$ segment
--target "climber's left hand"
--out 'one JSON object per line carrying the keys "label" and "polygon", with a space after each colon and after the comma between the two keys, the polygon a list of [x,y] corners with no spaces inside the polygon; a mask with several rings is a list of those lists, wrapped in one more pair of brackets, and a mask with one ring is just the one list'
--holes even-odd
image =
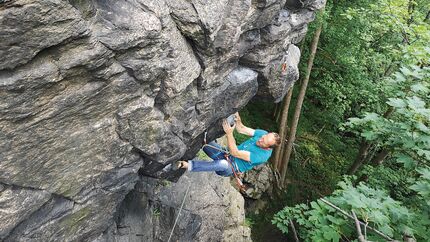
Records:
{"label": "climber's left hand", "polygon": [[230,126],[230,125],[227,120],[228,119],[224,119],[223,122],[222,127],[223,125],[224,132],[227,134],[232,134],[235,128],[236,124],[235,124],[232,126]]}

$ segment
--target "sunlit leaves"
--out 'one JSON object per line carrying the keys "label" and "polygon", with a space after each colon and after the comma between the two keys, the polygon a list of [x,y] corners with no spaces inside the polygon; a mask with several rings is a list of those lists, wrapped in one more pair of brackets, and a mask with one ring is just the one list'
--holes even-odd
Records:
{"label": "sunlit leaves", "polygon": [[403,108],[407,106],[406,102],[403,100],[399,98],[389,98],[387,104],[393,107],[398,108]]}
{"label": "sunlit leaves", "polygon": [[421,163],[430,165],[430,106],[430,98],[428,85],[430,84],[430,71],[427,67],[421,68],[414,65],[400,68],[401,71],[394,74],[390,83],[392,88],[394,97],[388,98],[387,104],[391,110],[391,115],[383,116],[373,113],[366,113],[360,118],[352,118],[345,124],[347,128],[363,137],[365,140],[374,142],[380,147],[384,147],[392,151],[398,162],[403,163],[405,168],[414,169],[421,161]]}
{"label": "sunlit leaves", "polygon": [[397,162],[398,162],[403,164],[405,168],[410,169],[412,169],[416,167],[418,163],[416,160],[409,156],[404,154],[396,154]]}
{"label": "sunlit leaves", "polygon": [[430,206],[430,168],[428,167],[427,167],[425,168],[418,169],[418,173],[419,172],[421,176],[420,178],[422,179],[417,180],[416,183],[409,187],[415,191],[422,196],[423,196],[427,205]]}
{"label": "sunlit leaves", "polygon": [[[428,240],[430,235],[426,233],[425,227],[428,225],[429,220],[422,217],[426,215],[415,208],[411,209],[406,208],[402,203],[394,200],[387,193],[382,190],[372,188],[363,184],[354,187],[350,180],[347,179],[339,183],[339,189],[334,192],[331,196],[324,198],[349,214],[353,210],[361,221],[381,231],[386,235],[397,239],[401,239],[404,233],[422,240]],[[355,230],[351,229],[355,222],[345,216],[339,211],[320,200],[310,202],[310,207],[302,204],[291,207],[286,207],[276,214],[272,222],[284,231],[289,219],[295,220],[300,226],[299,231],[300,237],[305,241],[338,241],[342,235],[353,240],[355,235]],[[430,179],[426,179],[426,183],[421,180],[410,187],[424,197],[428,197],[430,193]],[[430,169],[420,170],[423,178],[430,178]],[[380,240],[382,238],[368,230],[369,239]]]}

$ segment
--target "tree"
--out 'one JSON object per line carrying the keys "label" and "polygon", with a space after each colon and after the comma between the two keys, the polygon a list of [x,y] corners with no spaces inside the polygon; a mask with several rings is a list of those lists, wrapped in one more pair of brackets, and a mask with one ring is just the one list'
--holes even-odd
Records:
{"label": "tree", "polygon": [[311,47],[311,53],[308,60],[308,65],[305,78],[303,80],[298,97],[292,122],[289,136],[287,142],[284,155],[283,156],[281,175],[281,180],[283,184],[285,181],[286,173],[294,141],[296,136],[297,128],[302,106],[310,76],[317,47],[322,29],[322,24],[321,22],[314,35]]}
{"label": "tree", "polygon": [[282,157],[283,151],[287,134],[288,127],[287,123],[288,117],[288,112],[291,101],[294,85],[294,83],[289,89],[284,101],[282,109],[282,113],[280,122],[279,127],[279,135],[281,139],[281,144],[277,147],[275,149],[275,153],[273,157],[273,168],[279,170],[281,170],[281,166],[280,168]]}
{"label": "tree", "polygon": [[[380,176],[367,184],[362,182],[357,185],[353,184],[351,177],[347,178],[339,184],[339,189],[329,196],[307,204],[303,204],[285,208],[274,217],[273,221],[282,231],[287,233],[289,220],[293,219],[300,225],[299,232],[302,239],[312,241],[332,240],[339,241],[341,237],[351,239],[357,236],[355,230],[351,230],[352,224],[358,221],[353,221],[345,214],[356,213],[360,221],[372,230],[367,233],[368,240],[380,240],[382,235],[386,239],[414,238],[420,241],[430,241],[430,235],[430,112],[430,58],[424,66],[409,65],[400,68],[387,83],[387,92],[395,95],[386,101],[393,113],[389,116],[367,113],[361,118],[351,118],[346,125],[369,142],[375,143],[386,150],[390,150],[394,158],[392,162],[394,166],[400,164],[404,167],[396,167],[397,172],[407,174],[401,179],[407,182],[406,188],[401,192],[395,185],[391,190],[389,184],[393,179],[387,179],[381,182]],[[393,199],[389,194],[395,194],[397,199]],[[430,57],[430,48],[428,54]]]}

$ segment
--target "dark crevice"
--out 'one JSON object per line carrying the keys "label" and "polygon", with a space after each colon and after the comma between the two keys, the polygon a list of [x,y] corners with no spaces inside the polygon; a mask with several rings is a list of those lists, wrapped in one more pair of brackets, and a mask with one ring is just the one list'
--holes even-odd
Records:
{"label": "dark crevice", "polygon": [[166,102],[167,98],[168,100],[166,93],[165,95],[166,90],[165,79],[167,78],[168,74],[166,70],[163,70],[162,73],[155,78],[160,80],[159,92],[158,90],[158,92],[154,99],[154,108],[158,109],[161,112],[165,115],[169,115],[163,112],[164,108],[165,107],[163,107]]}
{"label": "dark crevice", "polygon": [[206,28],[202,21],[198,11],[193,2],[190,2],[190,3],[197,15],[199,21],[199,25],[203,31],[204,42],[204,46],[209,46],[210,44],[209,38],[210,34],[208,30]]}
{"label": "dark crevice", "polygon": [[127,66],[120,64],[123,68],[124,67],[128,75],[130,76],[137,81],[137,82],[142,84],[142,83],[136,76],[133,69]]}
{"label": "dark crevice", "polygon": [[93,4],[92,1],[88,1],[72,0],[68,0],[69,4],[73,6],[76,10],[80,12],[83,19],[88,20],[93,17],[94,17],[96,12]]}
{"label": "dark crevice", "polygon": [[[50,220],[46,221],[39,225],[40,228],[44,224],[49,223],[54,220],[61,217],[68,212],[73,210],[74,207],[76,203],[73,201],[68,199],[63,196],[55,194],[52,194],[50,199],[49,199],[36,210],[24,219],[14,227],[4,239],[4,241],[14,241],[9,237],[19,234],[18,230],[22,228],[20,227],[24,227],[32,222],[39,221],[41,216],[40,213],[42,213],[42,214],[47,211],[43,211],[45,210],[50,211],[49,207],[52,203],[53,205],[51,206],[55,206],[55,202],[58,201],[65,200],[73,203],[71,208],[59,213],[55,216],[50,218]],[[38,219],[33,219],[33,218],[37,218]]]}
{"label": "dark crevice", "polygon": [[35,52],[37,53],[30,59],[29,59],[22,63],[18,63],[11,68],[6,68],[1,70],[11,71],[15,71],[19,68],[30,64],[35,60],[42,58],[46,56],[54,56],[58,50],[60,48],[72,42],[73,41],[78,41],[82,39],[88,38],[89,33],[87,29],[85,31],[78,33],[78,36],[71,36],[63,40],[58,43],[44,48]]}
{"label": "dark crevice", "polygon": [[24,6],[23,4],[16,3],[16,0],[0,0],[0,10],[3,10],[9,8],[20,8]]}
{"label": "dark crevice", "polygon": [[35,187],[26,186],[20,185],[15,184],[2,181],[0,181],[0,184],[4,186],[8,186],[13,188],[16,189],[23,189],[35,191],[44,191],[49,193],[53,196],[57,196],[70,201],[75,202],[73,199],[73,198],[60,194],[43,189]]}
{"label": "dark crevice", "polygon": [[36,210],[34,212],[30,214],[19,222],[8,234],[3,237],[4,241],[12,241],[8,239],[8,237],[15,234],[17,232],[15,232],[20,226],[21,225],[35,214],[37,213],[44,207],[51,202],[53,198],[50,198],[44,203]]}
{"label": "dark crevice", "polygon": [[[199,75],[196,79],[196,83],[197,91],[201,90],[202,88],[202,84],[203,80],[201,76],[201,75],[203,71],[206,67],[203,60],[199,54],[198,54],[199,52],[194,40],[186,36],[184,36],[184,38],[189,45],[191,46],[193,53],[199,64],[201,68],[201,71]],[[193,82],[194,84],[194,81]]]}

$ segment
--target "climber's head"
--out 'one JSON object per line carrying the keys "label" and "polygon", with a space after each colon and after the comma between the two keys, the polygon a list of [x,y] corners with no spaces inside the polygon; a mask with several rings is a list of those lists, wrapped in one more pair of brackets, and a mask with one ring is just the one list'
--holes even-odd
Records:
{"label": "climber's head", "polygon": [[256,143],[257,145],[258,146],[262,148],[273,148],[276,146],[280,145],[281,141],[281,139],[279,135],[276,133],[272,132],[262,136]]}

